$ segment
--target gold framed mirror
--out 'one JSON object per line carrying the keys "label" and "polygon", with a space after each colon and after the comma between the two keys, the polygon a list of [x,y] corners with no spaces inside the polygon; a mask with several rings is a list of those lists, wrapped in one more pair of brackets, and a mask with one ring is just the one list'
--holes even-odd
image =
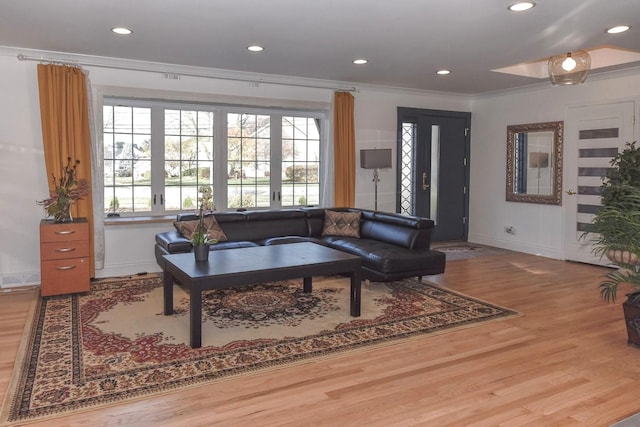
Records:
{"label": "gold framed mirror", "polygon": [[563,121],[513,125],[507,126],[507,160],[506,201],[557,205],[561,205],[562,193],[562,156],[563,134]]}

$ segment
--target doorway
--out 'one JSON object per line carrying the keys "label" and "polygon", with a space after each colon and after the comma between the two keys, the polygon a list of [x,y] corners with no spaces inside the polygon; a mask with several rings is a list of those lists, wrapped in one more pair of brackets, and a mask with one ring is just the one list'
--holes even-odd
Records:
{"label": "doorway", "polygon": [[564,225],[565,259],[593,264],[605,265],[609,262],[605,259],[600,259],[593,255],[588,232],[594,215],[600,207],[600,186],[612,159],[626,143],[634,141],[634,119],[635,103],[631,101],[609,104],[572,108],[568,110],[565,129],[564,172]]}
{"label": "doorway", "polygon": [[471,113],[462,112],[398,107],[398,143],[397,212],[433,219],[436,225],[431,240],[435,242],[450,241],[466,241],[468,234],[468,208],[470,127]]}

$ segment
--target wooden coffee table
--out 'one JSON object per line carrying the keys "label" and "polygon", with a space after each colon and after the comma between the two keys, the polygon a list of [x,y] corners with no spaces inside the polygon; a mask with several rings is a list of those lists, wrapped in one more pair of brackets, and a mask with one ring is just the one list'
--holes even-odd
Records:
{"label": "wooden coffee table", "polygon": [[303,292],[312,292],[312,277],[317,276],[348,273],[351,281],[350,302],[350,314],[354,317],[360,316],[361,296],[361,261],[360,257],[309,242],[211,251],[208,262],[196,262],[193,253],[165,255],[164,290],[164,315],[173,314],[173,285],[176,280],[190,291],[190,344],[193,349],[201,347],[201,330],[202,292],[206,290],[235,287],[251,284],[303,277]]}

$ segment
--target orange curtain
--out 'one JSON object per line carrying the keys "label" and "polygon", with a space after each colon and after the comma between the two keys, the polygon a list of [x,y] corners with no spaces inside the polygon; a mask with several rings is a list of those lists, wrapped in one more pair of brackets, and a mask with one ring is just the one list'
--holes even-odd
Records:
{"label": "orange curtain", "polygon": [[[91,149],[89,121],[89,110],[86,80],[85,76],[81,69],[69,66],[48,64],[38,64],[38,77],[43,143],[46,168],[50,191],[54,188],[51,178],[53,176],[60,177],[68,158],[80,161],[77,170],[77,177],[86,179],[91,189]],[[95,277],[95,264],[93,234],[93,205],[91,193],[86,197],[72,205],[72,214],[73,218],[86,217],[89,224],[90,250],[90,265],[91,277]]]}
{"label": "orange curtain", "polygon": [[352,94],[348,92],[336,92],[334,102],[334,146],[335,186],[334,205],[340,207],[354,207],[355,203],[355,167],[356,163],[355,146],[354,103],[354,98]]}

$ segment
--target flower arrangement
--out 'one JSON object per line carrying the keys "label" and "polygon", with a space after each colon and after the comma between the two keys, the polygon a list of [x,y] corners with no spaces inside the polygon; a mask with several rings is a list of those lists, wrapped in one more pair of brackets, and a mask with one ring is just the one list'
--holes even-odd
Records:
{"label": "flower arrangement", "polygon": [[53,217],[55,222],[69,222],[72,220],[70,210],[71,204],[76,201],[81,199],[89,194],[89,185],[87,179],[78,179],[76,170],[80,161],[76,159],[74,163],[69,156],[59,179],[53,174],[52,179],[54,186],[54,190],[50,192],[50,197],[35,202],[39,205],[43,206],[47,214]]}
{"label": "flower arrangement", "polygon": [[211,186],[207,185],[203,185],[199,187],[200,198],[198,198],[199,208],[199,223],[192,236],[192,240],[191,241],[193,245],[204,245],[214,242],[215,239],[210,239],[207,228],[204,221],[204,218],[206,214],[214,209],[213,202],[213,194]]}

